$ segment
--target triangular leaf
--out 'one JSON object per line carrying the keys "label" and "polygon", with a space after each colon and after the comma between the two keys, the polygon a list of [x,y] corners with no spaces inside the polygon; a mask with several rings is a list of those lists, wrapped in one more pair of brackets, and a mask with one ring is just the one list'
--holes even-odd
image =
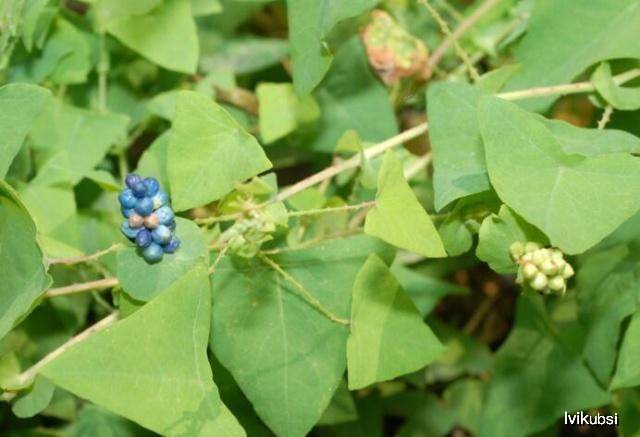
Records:
{"label": "triangular leaf", "polygon": [[180,211],[199,206],[219,199],[232,190],[235,182],[242,182],[270,168],[271,164],[256,139],[245,131],[226,111],[211,99],[197,92],[183,91],[178,95],[176,113],[173,125],[174,132],[170,140],[168,166],[168,174],[170,182],[173,205],[176,210]]}
{"label": "triangular leaf", "polygon": [[195,73],[199,54],[199,45],[195,23],[191,13],[191,5],[190,0],[165,0],[160,6],[145,15],[125,17],[112,21],[108,26],[108,31],[123,43],[155,63],[170,70],[187,73]]}
{"label": "triangular leaf", "polygon": [[181,246],[175,253],[166,255],[161,262],[152,264],[147,263],[135,247],[128,247],[118,252],[117,263],[117,275],[124,290],[132,297],[138,300],[145,301],[150,300],[163,290],[168,287],[196,265],[207,261],[209,253],[205,233],[192,221],[177,217],[176,222],[176,236],[181,240]]}
{"label": "triangular leaf", "polygon": [[420,369],[435,359],[444,349],[434,334],[423,321],[415,306],[383,261],[375,255],[371,255],[356,277],[353,289],[353,300],[351,312],[351,331],[347,345],[348,374],[349,390],[360,389],[376,382],[385,381]]}
{"label": "triangular leaf", "polygon": [[41,372],[56,384],[113,412],[124,416],[158,433],[176,435],[209,435],[243,436],[244,431],[221,401],[214,383],[206,354],[210,317],[210,291],[206,266],[200,265],[189,272],[157,298],[115,325],[89,336],[46,365]]}
{"label": "triangular leaf", "polygon": [[[223,258],[213,276],[214,302],[211,345],[217,358],[230,371],[258,414],[277,435],[285,437],[301,437],[307,434],[323,414],[342,378],[346,365],[345,350],[349,328],[329,320],[296,295],[294,285],[261,261]],[[373,252],[388,260],[389,250],[375,240],[364,235],[343,240],[336,240],[308,249],[281,253],[271,258],[301,284],[326,308],[339,317],[348,318],[353,280],[368,255]]]}
{"label": "triangular leaf", "polygon": [[21,147],[25,138],[31,127],[33,121],[43,108],[50,96],[50,92],[44,88],[23,84],[9,84],[0,88],[0,131],[0,174],[0,178],[4,178],[11,163]]}
{"label": "triangular leaf", "polygon": [[51,285],[51,279],[46,272],[43,260],[43,254],[36,240],[36,229],[32,219],[15,192],[6,182],[0,180],[0,332],[1,339],[16,323],[22,319],[41,295]]}
{"label": "triangular leaf", "polygon": [[404,177],[401,161],[390,151],[386,155],[379,175],[376,205],[367,215],[365,225],[365,232],[370,235],[375,236],[398,247],[417,253],[426,257],[445,257],[446,253],[439,235],[432,221],[417,199]]}
{"label": "triangular leaf", "polygon": [[479,116],[485,147],[487,165],[492,184],[500,198],[526,220],[542,230],[549,238],[552,244],[571,254],[580,253],[594,245],[613,231],[640,208],[640,159],[627,154],[618,153],[589,157],[565,153],[560,141],[546,125],[540,122],[539,118],[506,101],[491,97],[484,97],[481,102]]}

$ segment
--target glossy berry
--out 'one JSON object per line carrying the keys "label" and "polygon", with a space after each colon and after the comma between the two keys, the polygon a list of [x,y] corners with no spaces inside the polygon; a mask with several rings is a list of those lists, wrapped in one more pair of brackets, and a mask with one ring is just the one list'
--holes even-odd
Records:
{"label": "glossy berry", "polygon": [[173,220],[167,224],[165,224],[171,231],[175,231],[176,227],[176,223],[175,220]]}
{"label": "glossy berry", "polygon": [[134,185],[131,189],[134,196],[139,199],[145,197],[147,192],[147,188],[145,184],[143,182],[139,182]]}
{"label": "glossy berry", "polygon": [[144,223],[144,218],[140,215],[134,212],[134,213],[129,216],[129,226],[133,229],[137,229],[142,227]]}
{"label": "glossy berry", "polygon": [[159,224],[159,219],[156,213],[151,213],[151,214],[144,218],[144,226],[148,229],[153,229],[157,228],[160,223]]}
{"label": "glossy berry", "polygon": [[143,182],[146,187],[146,195],[150,197],[155,196],[158,192],[160,187],[159,183],[157,179],[152,177],[147,177],[149,178],[145,178]]}
{"label": "glossy berry", "polygon": [[152,231],[152,238],[155,243],[162,245],[169,243],[173,235],[172,231],[168,227],[164,225],[160,225]]}
{"label": "glossy berry", "polygon": [[134,173],[133,173],[126,176],[125,181],[127,187],[131,188],[135,185],[141,182],[142,182],[142,180],[140,176]]}
{"label": "glossy berry", "polygon": [[160,224],[167,225],[171,223],[174,219],[175,215],[173,211],[170,207],[166,206],[163,206],[155,211],[155,213],[158,217],[159,221]]}
{"label": "glossy berry", "polygon": [[150,231],[146,229],[141,229],[137,234],[135,239],[136,245],[142,248],[145,248],[149,246],[152,242],[151,232]]}
{"label": "glossy berry", "polygon": [[175,236],[171,238],[171,239],[163,248],[164,252],[169,254],[173,253],[178,249],[180,245],[180,240]]}
{"label": "glossy berry", "polygon": [[138,199],[138,200],[135,207],[135,211],[139,214],[144,217],[148,216],[153,210],[153,205],[151,199],[147,197],[145,197]]}
{"label": "glossy berry", "polygon": [[133,208],[129,209],[121,208],[121,212],[123,216],[123,217],[128,219],[132,214],[135,214],[135,210]]}
{"label": "glossy berry", "polygon": [[134,229],[130,227],[129,222],[125,220],[122,224],[121,227],[121,231],[128,239],[132,240],[136,238],[138,231],[137,229]]}
{"label": "glossy berry", "polygon": [[119,201],[123,209],[130,209],[134,207],[136,203],[136,198],[133,193],[131,189],[125,189],[120,193],[119,197]]}
{"label": "glossy berry", "polygon": [[164,206],[168,205],[168,197],[167,193],[161,190],[159,192],[154,195],[153,195],[151,199],[153,203],[153,206],[154,210],[158,209]]}
{"label": "glossy berry", "polygon": [[147,246],[143,251],[143,257],[147,262],[152,263],[158,262],[163,259],[164,252],[161,246],[153,242]]}

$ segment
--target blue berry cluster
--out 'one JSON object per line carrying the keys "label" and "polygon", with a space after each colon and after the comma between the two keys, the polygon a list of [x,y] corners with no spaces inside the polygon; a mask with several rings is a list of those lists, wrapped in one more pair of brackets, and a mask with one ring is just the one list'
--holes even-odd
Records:
{"label": "blue berry cluster", "polygon": [[168,195],[160,189],[158,180],[151,177],[143,179],[138,174],[128,174],[125,181],[127,187],[118,195],[122,213],[126,220],[123,221],[121,228],[122,233],[139,247],[145,260],[150,263],[160,262],[165,253],[173,253],[180,247],[180,242],[174,233],[176,225],[175,220],[175,214],[168,204]]}

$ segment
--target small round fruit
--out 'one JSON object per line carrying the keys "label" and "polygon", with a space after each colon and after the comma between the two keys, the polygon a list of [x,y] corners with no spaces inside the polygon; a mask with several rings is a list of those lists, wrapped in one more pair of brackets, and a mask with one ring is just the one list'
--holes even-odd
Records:
{"label": "small round fruit", "polygon": [[171,239],[163,248],[164,252],[170,254],[174,253],[179,247],[180,245],[180,240],[176,237],[175,236],[171,238]]}
{"label": "small round fruit", "polygon": [[132,208],[129,209],[121,208],[121,212],[123,216],[123,217],[128,219],[132,214],[135,214],[135,210]]}
{"label": "small round fruit", "polygon": [[145,217],[152,213],[153,211],[153,205],[151,199],[147,197],[143,197],[139,199],[138,200],[135,207],[136,212],[142,216]]}
{"label": "small round fruit", "polygon": [[522,270],[523,276],[527,279],[532,279],[538,272],[538,270],[536,266],[532,263],[527,263],[523,265]]}
{"label": "small round fruit", "polygon": [[527,242],[525,245],[525,251],[528,252],[532,252],[536,250],[540,249],[540,245],[538,243],[532,242]]}
{"label": "small round fruit", "polygon": [[161,190],[156,193],[156,194],[152,196],[153,208],[155,210],[160,208],[166,205],[168,205],[168,197],[167,193]]}
{"label": "small round fruit", "polygon": [[510,253],[513,259],[516,260],[520,258],[525,252],[525,246],[520,242],[514,242],[510,247]]}
{"label": "small round fruit", "polygon": [[136,203],[136,198],[133,193],[131,189],[125,189],[120,193],[118,198],[121,205],[124,209],[130,209],[134,207]]}
{"label": "small round fruit", "polygon": [[547,276],[540,272],[536,274],[536,275],[533,279],[530,284],[533,289],[538,291],[542,291],[546,288],[548,284],[548,280]]}
{"label": "small round fruit", "polygon": [[151,232],[150,232],[146,229],[142,229],[137,233],[135,241],[137,246],[144,248],[148,247],[152,242]]}
{"label": "small round fruit", "polygon": [[575,272],[571,265],[568,263],[566,263],[562,271],[561,276],[565,279],[567,279],[573,276]]}
{"label": "small round fruit", "polygon": [[146,190],[146,195],[151,197],[158,193],[160,186],[160,185],[157,179],[152,177],[147,177],[149,178],[145,178],[143,182],[146,187],[147,191]]}
{"label": "small round fruit", "polygon": [[172,221],[165,225],[166,226],[173,231],[175,231],[176,227],[176,223],[175,220],[172,220]]}
{"label": "small round fruit", "polygon": [[547,257],[543,249],[535,250],[532,254],[533,261],[537,266],[541,266],[544,261],[546,261]]}
{"label": "small round fruit", "polygon": [[157,214],[153,213],[151,213],[151,214],[144,218],[144,224],[146,228],[151,229],[155,229],[160,224],[159,221]]}
{"label": "small round fruit", "polygon": [[563,292],[566,288],[566,284],[564,279],[560,276],[554,276],[549,280],[548,284],[548,288],[552,290],[552,291]]}
{"label": "small round fruit", "polygon": [[129,220],[129,224],[132,229],[137,229],[143,226],[144,222],[144,218],[140,215],[134,212],[134,213],[130,215]]}
{"label": "small round fruit", "polygon": [[543,261],[540,267],[541,271],[547,275],[550,276],[554,275],[558,272],[558,268],[556,264],[550,259],[545,259],[547,260]]}
{"label": "small round fruit", "polygon": [[143,251],[143,256],[146,261],[150,263],[154,263],[158,262],[162,260],[164,254],[163,249],[160,245],[153,242],[147,246]]}
{"label": "small round fruit", "polygon": [[139,230],[131,228],[129,224],[129,221],[125,220],[122,224],[121,227],[121,231],[125,237],[126,237],[131,240],[134,240]]}
{"label": "small round fruit", "polygon": [[171,208],[167,206],[163,206],[155,211],[156,215],[158,216],[159,222],[160,224],[167,225],[173,221],[175,216],[174,212]]}
{"label": "small round fruit", "polygon": [[139,199],[145,197],[147,193],[147,189],[146,185],[142,182],[140,182],[133,185],[131,189],[134,196]]}
{"label": "small round fruit", "polygon": [[169,243],[173,235],[172,231],[168,227],[164,225],[160,225],[152,231],[152,238],[155,243],[162,245]]}
{"label": "small round fruit", "polygon": [[133,186],[141,182],[142,182],[142,180],[140,176],[134,173],[133,173],[126,175],[125,181],[126,185],[130,188],[133,188]]}

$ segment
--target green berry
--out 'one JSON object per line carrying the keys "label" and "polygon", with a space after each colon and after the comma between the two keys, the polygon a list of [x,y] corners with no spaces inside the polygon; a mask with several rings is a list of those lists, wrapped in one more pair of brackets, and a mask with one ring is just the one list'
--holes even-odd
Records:
{"label": "green berry", "polygon": [[510,251],[511,257],[515,260],[519,259],[525,252],[525,246],[520,242],[514,242],[510,247]]}
{"label": "green berry", "polygon": [[538,272],[538,268],[532,263],[527,263],[523,265],[522,269],[522,273],[525,279],[531,279],[535,277]]}
{"label": "green berry", "polygon": [[547,276],[540,272],[539,273],[538,272],[530,283],[531,287],[535,290],[539,291],[543,291],[547,286],[548,284],[548,280]]}
{"label": "green berry", "polygon": [[553,276],[548,282],[548,288],[553,291],[560,292],[564,292],[566,289],[566,284],[564,278],[561,277],[563,276]]}

